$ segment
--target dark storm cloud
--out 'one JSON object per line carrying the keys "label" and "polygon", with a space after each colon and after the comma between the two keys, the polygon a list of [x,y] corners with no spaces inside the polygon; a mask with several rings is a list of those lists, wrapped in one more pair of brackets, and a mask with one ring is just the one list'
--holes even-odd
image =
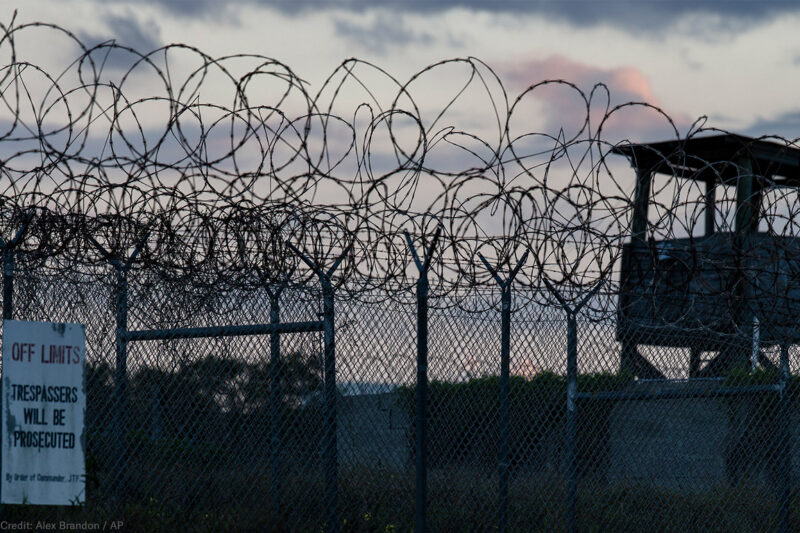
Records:
{"label": "dark storm cloud", "polygon": [[88,46],[93,46],[100,43],[113,40],[117,44],[133,48],[141,52],[147,52],[158,48],[162,45],[159,36],[159,30],[154,21],[140,22],[133,13],[128,12],[124,14],[107,13],[100,18],[109,31],[105,33],[97,34],[80,34],[81,40]]}
{"label": "dark storm cloud", "polygon": [[[132,12],[122,14],[106,13],[101,19],[107,31],[100,33],[79,33],[78,36],[86,47],[91,48],[99,44],[112,41],[118,45],[131,48],[142,54],[145,54],[162,46],[159,29],[154,21],[140,22]],[[98,64],[102,64],[104,69],[127,70],[139,58],[126,51],[114,48],[104,47],[92,52],[92,58]]]}
{"label": "dark storm cloud", "polygon": [[334,26],[337,33],[346,38],[357,42],[370,51],[381,54],[385,53],[389,46],[401,46],[413,43],[431,45],[437,40],[436,36],[427,32],[417,31],[410,27],[402,17],[396,17],[386,13],[380,13],[369,22],[365,24],[356,23],[343,17],[334,19]]}
{"label": "dark storm cloud", "polygon": [[776,135],[791,139],[800,138],[800,111],[791,111],[771,118],[758,120],[746,128],[743,133],[753,136],[770,135]]}
{"label": "dark storm cloud", "polygon": [[110,14],[104,18],[113,36],[118,43],[142,51],[148,51],[161,47],[158,28],[152,21],[144,23],[139,22],[135,17]]}
{"label": "dark storm cloud", "polygon": [[800,6],[796,1],[774,0],[767,2],[755,2],[748,0],[681,0],[659,1],[624,0],[605,1],[591,0],[513,0],[509,1],[489,0],[408,0],[400,2],[387,0],[238,0],[234,2],[222,3],[209,0],[190,1],[160,0],[148,0],[154,4],[158,4],[173,15],[192,17],[205,17],[224,9],[235,9],[235,4],[250,4],[274,8],[286,14],[291,15],[334,9],[360,13],[371,8],[383,8],[403,14],[429,14],[459,8],[480,12],[503,14],[534,14],[561,20],[579,27],[584,27],[605,24],[636,33],[644,32],[651,33],[664,30],[684,16],[702,14],[713,15],[717,18],[713,29],[734,30],[771,19],[782,14],[800,12]]}

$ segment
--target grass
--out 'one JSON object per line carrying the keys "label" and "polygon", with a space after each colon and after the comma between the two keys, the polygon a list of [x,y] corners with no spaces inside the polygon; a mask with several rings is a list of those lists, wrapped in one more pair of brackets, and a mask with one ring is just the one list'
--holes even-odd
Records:
{"label": "grass", "polygon": [[[191,530],[201,532],[224,531],[324,531],[325,502],[323,476],[288,472],[284,478],[283,511],[280,516],[269,516],[269,476],[263,465],[253,464],[223,469],[151,465],[149,470],[142,463],[130,472],[131,490],[125,502],[115,502],[106,486],[90,496],[88,504],[66,508],[11,505],[3,506],[4,521],[36,520],[103,523],[122,519],[128,532]],[[579,530],[590,532],[712,531],[729,532],[771,531],[779,529],[777,490],[762,484],[719,485],[678,490],[657,489],[639,484],[607,484],[588,478],[579,483],[577,517]],[[415,516],[413,470],[395,470],[352,466],[339,470],[339,518],[341,531],[364,532],[412,531]],[[495,531],[498,508],[497,477],[492,467],[481,468],[461,468],[434,469],[429,473],[428,524],[430,531]],[[518,474],[509,485],[508,516],[509,531],[566,531],[565,483],[558,475]],[[795,503],[791,509],[791,531],[800,526],[800,510]]]}

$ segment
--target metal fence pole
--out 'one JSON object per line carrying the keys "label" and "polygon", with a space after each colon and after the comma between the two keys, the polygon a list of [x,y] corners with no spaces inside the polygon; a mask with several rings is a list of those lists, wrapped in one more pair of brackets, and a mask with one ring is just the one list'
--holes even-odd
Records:
{"label": "metal fence pole", "polygon": [[567,315],[567,356],[566,433],[567,486],[566,495],[567,519],[567,532],[574,533],[577,529],[577,418],[578,414],[576,401],[578,396],[577,383],[578,368],[577,363],[578,348],[577,335],[577,315],[586,304],[600,289],[603,285],[603,280],[599,283],[575,305],[571,306],[560,294],[546,278],[541,278],[548,289],[559,302]]}
{"label": "metal fence pole", "polygon": [[328,531],[338,531],[338,485],[337,428],[335,359],[335,341],[334,290],[329,276],[321,276],[323,304],[324,366],[324,422],[323,435],[324,447],[323,452],[325,468],[325,491],[327,506],[327,514]]}
{"label": "metal fence pole", "polygon": [[13,319],[13,289],[15,262],[15,253],[13,248],[3,246],[2,255],[3,253],[3,319]]}
{"label": "metal fence pole", "polygon": [[427,273],[421,273],[416,285],[417,307],[417,320],[416,401],[415,429],[416,433],[415,476],[415,506],[416,512],[415,519],[416,531],[422,532],[426,531],[427,477],[427,435],[428,381],[428,300],[429,286]]}
{"label": "metal fence pole", "polygon": [[[29,224],[33,217],[33,213],[30,213],[25,220],[11,241],[7,242],[0,237],[0,248],[2,249],[3,261],[3,309],[2,307],[3,320],[9,320],[13,319],[13,292],[15,269],[15,249],[21,240]],[[0,398],[2,398],[2,382],[0,379]],[[4,517],[5,514],[0,506],[0,517]]]}
{"label": "metal fence pole", "polygon": [[[11,320],[13,317],[13,290],[14,268],[14,251],[3,243],[2,251],[3,257],[3,320]],[[0,399],[2,396],[2,380],[0,380]],[[0,517],[5,517],[2,507],[0,507]]]}
{"label": "metal fence pole", "polygon": [[507,279],[503,280],[482,254],[478,253],[479,257],[501,288],[501,356],[500,397],[499,402],[500,406],[499,429],[500,438],[498,458],[498,469],[499,479],[498,490],[499,494],[498,511],[498,528],[501,533],[507,531],[508,497],[509,461],[510,401],[510,333],[511,311],[511,285],[515,277],[528,256],[528,252],[526,251]]}
{"label": "metal fence pole", "polygon": [[33,217],[33,213],[29,213],[13,238],[7,242],[0,237],[0,249],[2,249],[3,261],[3,319],[13,319],[13,295],[15,268],[15,261],[16,247],[21,241]]}
{"label": "metal fence pole", "polygon": [[127,364],[128,322],[128,275],[134,261],[142,249],[150,233],[146,231],[144,235],[136,245],[133,251],[124,263],[117,257],[107,250],[91,235],[86,235],[101,254],[114,268],[116,273],[115,292],[115,342],[114,403],[114,446],[118,464],[118,474],[116,478],[115,489],[116,495],[119,500],[123,500],[127,492],[128,450],[128,425],[127,410],[128,404],[127,391],[128,387]]}
{"label": "metal fence pole", "polygon": [[323,307],[322,313],[324,344],[323,423],[323,456],[325,484],[326,532],[336,533],[339,529],[338,516],[338,466],[336,389],[335,324],[335,299],[334,288],[331,282],[332,276],[351,249],[352,244],[347,247],[327,271],[308,257],[292,243],[286,242],[287,246],[318,275],[322,289]]}
{"label": "metal fence pole", "polygon": [[511,289],[510,284],[502,287],[501,302],[501,365],[500,388],[500,414],[499,427],[500,435],[499,458],[499,505],[498,520],[499,532],[504,533],[507,529],[509,458],[509,451],[510,387],[510,329],[511,307]]}
{"label": "metal fence pole", "polygon": [[416,404],[415,423],[415,532],[424,533],[427,529],[427,425],[428,403],[428,305],[429,286],[428,273],[430,261],[441,233],[441,225],[436,231],[429,247],[421,260],[415,249],[409,233],[405,231],[405,236],[411,253],[420,275],[416,285],[417,307],[417,369],[415,399]]}
{"label": "metal fence pole", "polygon": [[127,467],[128,463],[127,430],[127,341],[126,335],[128,326],[128,291],[127,272],[117,260],[115,265],[116,273],[116,291],[115,298],[116,320],[116,354],[114,380],[115,385],[114,394],[114,427],[115,449],[118,465],[118,472],[116,488],[118,498],[122,500],[127,490]]}
{"label": "metal fence pole", "polygon": [[576,397],[577,389],[577,324],[575,313],[567,311],[568,322],[567,327],[567,398],[566,431],[567,477],[567,531],[574,533],[577,529],[576,517],[577,499],[577,455],[576,451],[577,427],[576,421],[577,413]]}
{"label": "metal fence pole", "polygon": [[[271,519],[276,520],[281,510],[281,473],[280,456],[282,448],[281,428],[280,419],[281,415],[280,374],[281,357],[280,352],[280,334],[271,332],[270,337],[270,417],[269,425],[270,441],[269,459],[271,474],[270,491]],[[269,291],[270,309],[270,324],[276,325],[280,323],[280,309],[279,305],[280,289],[274,293]]]}
{"label": "metal fence pole", "polygon": [[789,387],[789,348],[788,344],[782,344],[780,354],[780,383],[779,426],[781,472],[780,479],[781,484],[779,510],[779,520],[782,532],[786,533],[790,530],[791,471],[790,416],[790,392]]}

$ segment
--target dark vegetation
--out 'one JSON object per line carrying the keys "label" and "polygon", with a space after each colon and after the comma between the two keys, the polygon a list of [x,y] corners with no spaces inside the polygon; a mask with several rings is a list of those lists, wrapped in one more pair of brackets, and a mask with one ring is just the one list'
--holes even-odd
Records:
{"label": "dark vegetation", "polygon": [[[324,531],[324,480],[319,454],[321,439],[321,373],[316,360],[292,353],[281,368],[278,419],[282,437],[281,474],[282,514],[270,515],[270,366],[212,357],[192,361],[171,372],[143,368],[130,378],[127,491],[118,499],[115,492],[119,464],[114,452],[113,415],[114,387],[112,369],[103,364],[87,367],[87,503],[70,507],[3,506],[5,521],[38,520],[109,523],[112,519],[125,521],[125,531],[230,531]],[[579,402],[579,443],[578,526],[580,531],[652,531],[654,526],[665,531],[758,531],[777,529],[778,491],[741,476],[739,482],[697,491],[672,490],[602,482],[607,459],[610,410],[614,402],[587,400]],[[429,525],[432,531],[492,530],[496,520],[499,378],[491,377],[456,383],[431,382],[429,505]],[[509,531],[563,531],[565,522],[563,460],[566,384],[565,377],[546,372],[527,379],[512,377],[510,384],[512,476],[509,489]],[[339,479],[340,530],[372,532],[412,531],[414,513],[414,463],[403,469],[341,465]],[[770,436],[769,421],[778,415],[776,393],[730,400],[732,417],[741,404],[747,406],[749,419],[763,420],[743,438],[757,439],[767,455],[775,455],[776,436]],[[592,392],[623,389],[632,381],[628,375],[596,374],[579,376],[579,391]],[[776,383],[778,376],[767,372],[730,374],[730,385]],[[399,389],[399,399],[408,411],[413,425],[414,386]],[[793,377],[790,389],[792,401],[797,401],[798,380]],[[797,526],[800,509],[792,505],[792,523]],[[746,441],[741,449],[753,449],[753,442]]]}
{"label": "dark vegetation", "polygon": [[[292,458],[306,461],[315,459],[321,420],[319,402],[322,379],[318,361],[294,352],[283,359],[279,372],[277,402],[273,411],[270,383],[270,365],[212,356],[188,362],[172,372],[146,367],[134,373],[128,384],[127,420],[129,446],[135,456],[154,462],[176,462],[209,466],[217,464],[228,465],[233,461],[263,460],[270,445],[270,423],[273,415],[280,431],[284,453],[294,454]],[[97,468],[87,474],[99,478],[110,477],[117,462],[115,457],[114,386],[113,371],[106,363],[87,366],[87,462]]]}
{"label": "dark vegetation", "polygon": [[[500,377],[493,376],[458,383],[432,382],[429,387],[430,406],[428,431],[429,441],[428,449],[429,465],[434,468],[462,465],[497,465],[500,439]],[[520,471],[562,471],[565,467],[563,451],[566,419],[566,377],[544,371],[529,379],[516,376],[510,377],[509,446],[512,473]],[[608,465],[608,442],[612,401],[580,400],[578,407],[578,471],[581,476],[593,475],[602,477]],[[578,391],[593,392],[620,390],[634,379],[629,374],[584,374],[578,377]],[[413,451],[415,439],[415,386],[400,389],[401,401],[410,419],[409,446]]]}

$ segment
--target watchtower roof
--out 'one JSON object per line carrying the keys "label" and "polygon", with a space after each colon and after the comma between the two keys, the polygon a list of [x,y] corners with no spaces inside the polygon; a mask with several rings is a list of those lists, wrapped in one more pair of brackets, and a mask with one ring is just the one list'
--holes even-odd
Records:
{"label": "watchtower roof", "polygon": [[727,133],[692,137],[685,139],[650,143],[617,145],[611,152],[627,156],[636,170],[664,173],[698,180],[719,179],[725,180],[736,179],[741,173],[740,165],[749,160],[752,166],[752,174],[772,180],[777,185],[800,187],[800,149],[770,140],[753,138],[735,134]]}

